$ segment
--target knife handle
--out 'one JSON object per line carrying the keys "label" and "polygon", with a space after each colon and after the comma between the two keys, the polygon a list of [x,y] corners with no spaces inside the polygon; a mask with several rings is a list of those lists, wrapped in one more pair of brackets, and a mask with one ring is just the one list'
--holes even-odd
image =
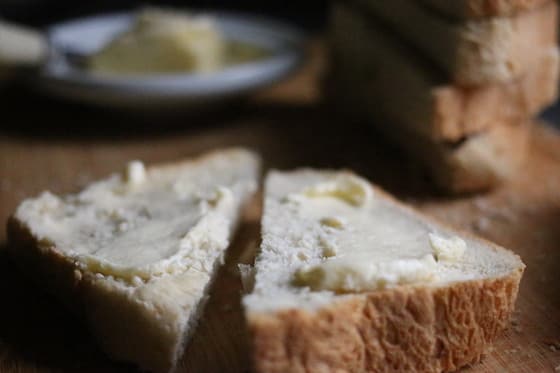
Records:
{"label": "knife handle", "polygon": [[44,62],[48,55],[48,43],[46,37],[39,31],[13,24],[0,20],[0,67],[33,66],[38,66]]}

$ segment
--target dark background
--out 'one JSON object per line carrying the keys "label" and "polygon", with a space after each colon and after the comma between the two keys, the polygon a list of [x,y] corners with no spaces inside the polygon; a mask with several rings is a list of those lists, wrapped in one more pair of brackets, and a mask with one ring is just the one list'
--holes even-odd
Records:
{"label": "dark background", "polygon": [[126,10],[148,5],[167,6],[194,9],[220,9],[241,11],[273,16],[282,19],[287,20],[307,29],[320,29],[324,24],[326,16],[327,0],[282,1],[278,0],[218,0],[162,1],[112,0],[98,0],[94,1],[82,0],[0,0],[0,16],[9,20],[35,26],[42,27],[52,23],[72,18],[111,11]]}
{"label": "dark background", "polygon": [[[264,15],[290,22],[312,33],[320,32],[324,30],[327,18],[329,0],[321,0],[286,1],[278,0],[191,0],[187,1],[175,0],[153,1],[123,0],[97,0],[93,1],[81,0],[0,0],[0,18],[34,27],[43,28],[51,24],[74,18],[102,13],[135,9],[144,6],[172,7],[195,10],[214,9],[237,11]],[[560,108],[558,104],[546,110],[541,116],[560,128]]]}

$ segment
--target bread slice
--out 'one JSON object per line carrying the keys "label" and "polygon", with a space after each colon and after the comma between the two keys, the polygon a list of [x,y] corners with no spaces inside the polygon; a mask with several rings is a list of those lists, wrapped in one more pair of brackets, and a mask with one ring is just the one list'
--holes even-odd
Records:
{"label": "bread slice", "polygon": [[479,18],[499,16],[512,16],[516,14],[534,9],[545,4],[552,0],[451,0],[421,0],[426,4],[435,10],[450,17],[458,19]]}
{"label": "bread slice", "polygon": [[500,123],[485,131],[468,136],[456,143],[439,142],[416,135],[405,130],[397,130],[392,126],[379,127],[382,132],[413,159],[420,161],[427,170],[438,188],[445,192],[455,194],[477,192],[487,190],[495,187],[514,178],[523,168],[530,150],[530,137],[532,123],[526,122],[518,124],[504,124]]}
{"label": "bread slice", "polygon": [[477,192],[490,189],[514,178],[523,167],[530,149],[530,138],[532,122],[527,121],[516,123],[496,123],[488,129],[467,135],[457,141],[448,141],[436,140],[406,128],[395,125],[379,116],[373,117],[368,115],[368,107],[359,106],[359,99],[353,100],[352,94],[348,93],[345,97],[345,101],[338,100],[338,112],[348,118],[359,121],[364,120],[376,127],[377,131],[398,147],[413,160],[420,163],[427,172],[437,188],[444,192],[454,194]]}
{"label": "bread slice", "polygon": [[140,368],[156,372],[169,372],[183,353],[188,336],[192,333],[213,276],[224,255],[240,216],[242,208],[257,188],[260,158],[244,149],[229,149],[208,154],[193,160],[144,168],[140,162],[132,162],[123,175],[116,174],[90,185],[78,194],[59,197],[48,192],[22,202],[8,224],[9,249],[14,259],[26,273],[55,294],[85,320],[95,338],[106,353],[118,360],[134,363]]}
{"label": "bread slice", "polygon": [[256,372],[317,372],[322,371],[359,372],[433,372],[450,371],[479,360],[484,350],[507,325],[513,310],[524,265],[518,256],[496,245],[449,229],[411,210],[364,180],[349,172],[299,170],[291,172],[271,172],[266,179],[261,247],[253,271],[254,288],[243,300],[252,346],[252,356]]}
{"label": "bread slice", "polygon": [[442,75],[411,50],[369,20],[362,14],[345,4],[338,3],[334,6],[331,21],[331,66],[326,88],[337,101],[346,101],[357,108],[362,108],[370,118],[381,118],[391,125],[409,129],[413,132],[438,140],[456,141],[466,136],[488,129],[496,123],[519,123],[534,115],[556,100],[558,88],[559,56],[557,47],[546,48],[539,51],[539,62],[522,77],[507,83],[496,83],[475,87],[465,88],[449,84]]}
{"label": "bread slice", "polygon": [[470,86],[498,82],[506,82],[525,74],[538,61],[540,49],[556,46],[558,28],[558,6],[555,1],[551,1],[538,8],[509,17],[496,17],[476,20],[452,21],[430,10],[418,1],[412,0],[394,0],[390,1],[358,0],[369,13],[385,24],[420,51],[450,77],[456,84]]}

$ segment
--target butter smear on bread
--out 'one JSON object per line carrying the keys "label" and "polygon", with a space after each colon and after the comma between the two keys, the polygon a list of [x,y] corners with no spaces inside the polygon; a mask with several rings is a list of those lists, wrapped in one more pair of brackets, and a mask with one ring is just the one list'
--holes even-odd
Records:
{"label": "butter smear on bread", "polygon": [[[310,186],[287,200],[301,217],[316,223],[318,235],[317,244],[323,248],[324,260],[312,265],[304,265],[295,272],[293,284],[297,286],[307,286],[313,290],[330,290],[340,292],[355,292],[375,290],[394,285],[433,281],[437,279],[438,260],[460,260],[466,248],[465,242],[457,237],[447,238],[417,226],[404,227],[395,219],[391,219],[391,212],[387,208],[372,201],[373,190],[366,181],[356,176],[343,174],[336,178]],[[412,235],[412,239],[405,239],[400,232],[403,227]]]}

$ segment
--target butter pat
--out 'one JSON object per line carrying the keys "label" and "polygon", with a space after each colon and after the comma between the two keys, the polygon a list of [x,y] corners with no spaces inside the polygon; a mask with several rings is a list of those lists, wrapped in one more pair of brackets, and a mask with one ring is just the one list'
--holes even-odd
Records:
{"label": "butter pat", "polygon": [[456,236],[450,238],[446,238],[439,235],[433,233],[429,233],[429,240],[430,244],[434,251],[434,254],[437,260],[453,262],[459,261],[463,256],[467,247],[465,241],[460,238]]}
{"label": "butter pat", "polygon": [[144,164],[140,161],[136,160],[130,162],[127,166],[125,174],[125,180],[128,184],[133,185],[138,185],[143,183],[146,179],[146,172]]}
{"label": "butter pat", "polygon": [[367,181],[352,175],[344,174],[332,180],[306,188],[303,192],[305,196],[314,198],[327,197],[336,198],[358,207],[365,206],[371,199],[372,190]]}
{"label": "butter pat", "polygon": [[89,65],[93,71],[116,74],[132,74],[186,72],[211,72],[222,68],[225,60],[226,44],[215,22],[212,18],[200,16],[193,16],[176,12],[154,9],[147,9],[140,12],[131,25],[130,29],[119,35],[97,53],[91,57]]}
{"label": "butter pat", "polygon": [[332,216],[323,217],[320,221],[321,224],[328,227],[339,229],[343,229],[345,225],[345,223],[343,219],[339,217]]}
{"label": "butter pat", "polygon": [[400,259],[384,262],[375,262],[373,258],[364,258],[357,260],[359,258],[333,258],[314,266],[301,268],[294,274],[294,285],[309,287],[313,291],[328,290],[339,292],[363,292],[383,289],[389,285],[398,285],[432,281],[437,279],[435,273],[436,263],[432,255],[427,255],[422,258],[416,259]]}

